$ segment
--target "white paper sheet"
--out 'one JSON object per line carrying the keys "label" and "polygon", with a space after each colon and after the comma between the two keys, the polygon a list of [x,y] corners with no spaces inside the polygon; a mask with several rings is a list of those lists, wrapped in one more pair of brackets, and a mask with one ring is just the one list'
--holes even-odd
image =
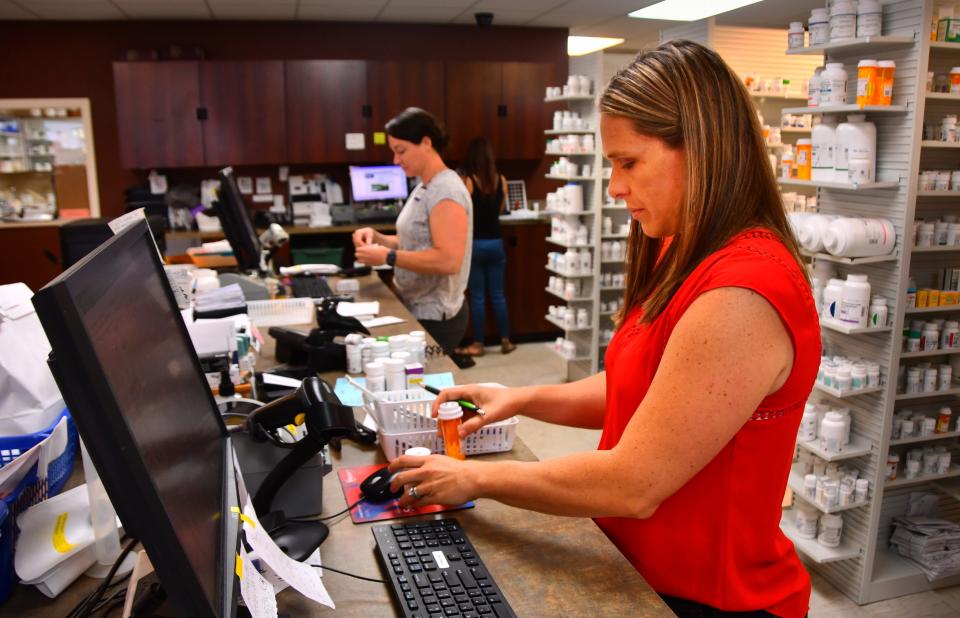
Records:
{"label": "white paper sheet", "polygon": [[241,566],[240,581],[241,595],[246,606],[253,618],[277,618],[278,614],[276,599],[277,592],[274,588],[257,570],[249,559],[245,551],[241,545],[240,556]]}
{"label": "white paper sheet", "polygon": [[255,511],[251,502],[248,497],[243,510],[244,514],[254,523],[244,520],[243,527],[247,541],[256,553],[256,557],[269,567],[277,575],[292,587],[305,596],[328,607],[335,608],[335,604],[323,584],[319,575],[314,568],[306,564],[293,560],[285,554],[270,537],[257,520]]}
{"label": "white paper sheet", "polygon": [[341,302],[337,304],[337,313],[342,316],[346,317],[369,316],[375,316],[379,314],[380,309],[380,305],[378,301],[370,301],[366,302]]}
{"label": "white paper sheet", "polygon": [[[271,570],[267,568],[262,575],[273,587],[277,594],[278,594],[290,586]],[[318,547],[304,563],[310,565],[316,571],[318,575],[322,577],[322,569],[318,568],[321,564],[321,559]]]}
{"label": "white paper sheet", "polygon": [[262,372],[262,376],[264,384],[279,386],[285,386],[295,388],[299,387],[303,381],[293,378]]}
{"label": "white paper sheet", "polygon": [[384,316],[360,322],[367,329],[401,323],[405,320],[392,316]]}

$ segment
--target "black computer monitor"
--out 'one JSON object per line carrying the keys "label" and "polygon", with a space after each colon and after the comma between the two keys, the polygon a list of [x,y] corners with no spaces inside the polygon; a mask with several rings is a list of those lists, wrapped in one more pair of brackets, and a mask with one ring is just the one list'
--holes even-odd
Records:
{"label": "black computer monitor", "polygon": [[215,210],[220,221],[226,238],[231,246],[240,272],[258,271],[260,266],[261,247],[242,196],[237,185],[232,167],[227,167],[219,172],[220,187],[217,205]]}
{"label": "black computer monitor", "polygon": [[169,598],[182,616],[232,616],[236,606],[235,558],[239,540],[238,518],[229,511],[238,501],[230,442],[166,278],[147,223],[141,220],[110,239],[39,291],[32,299],[52,348],[50,367],[127,533],[142,542]]}

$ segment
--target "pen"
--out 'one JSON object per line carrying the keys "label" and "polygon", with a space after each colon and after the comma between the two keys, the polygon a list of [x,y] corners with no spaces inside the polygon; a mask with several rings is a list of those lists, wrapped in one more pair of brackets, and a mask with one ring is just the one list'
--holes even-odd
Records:
{"label": "pen", "polygon": [[[482,417],[485,415],[485,411],[471,402],[464,400],[457,400],[457,403],[463,408],[473,412]],[[423,383],[420,385],[429,392],[436,395],[440,394],[441,390]]]}

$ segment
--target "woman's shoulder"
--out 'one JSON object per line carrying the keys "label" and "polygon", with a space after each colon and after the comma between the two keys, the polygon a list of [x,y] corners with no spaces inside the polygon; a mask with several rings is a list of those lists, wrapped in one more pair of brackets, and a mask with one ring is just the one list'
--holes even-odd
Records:
{"label": "woman's shoulder", "polygon": [[768,229],[756,228],[739,233],[733,237],[721,248],[706,258],[694,272],[691,278],[708,287],[722,284],[728,281],[735,285],[740,282],[763,286],[767,285],[778,286],[789,281],[791,288],[803,290],[809,289],[809,284],[799,262],[779,235]]}
{"label": "woman's shoulder", "polygon": [[446,200],[453,201],[468,209],[472,203],[469,192],[462,178],[454,171],[448,168],[435,175],[426,187],[428,207],[432,207]]}

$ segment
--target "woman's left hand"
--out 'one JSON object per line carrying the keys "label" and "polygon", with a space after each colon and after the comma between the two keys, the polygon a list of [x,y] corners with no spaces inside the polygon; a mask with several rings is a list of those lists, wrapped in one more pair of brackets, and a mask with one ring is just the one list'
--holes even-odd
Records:
{"label": "woman's left hand", "polygon": [[381,245],[371,244],[357,247],[355,250],[355,256],[356,260],[370,266],[379,266],[385,264],[389,249]]}
{"label": "woman's left hand", "polygon": [[[453,505],[460,505],[478,497],[479,490],[476,480],[477,469],[481,464],[476,462],[464,461],[441,455],[433,455],[426,457],[404,456],[393,461],[389,466],[391,472],[399,472],[391,484],[391,489],[395,491],[404,486],[404,493],[400,500],[400,505],[404,507],[417,507],[430,504]],[[415,495],[411,496],[411,490],[416,487]]]}

